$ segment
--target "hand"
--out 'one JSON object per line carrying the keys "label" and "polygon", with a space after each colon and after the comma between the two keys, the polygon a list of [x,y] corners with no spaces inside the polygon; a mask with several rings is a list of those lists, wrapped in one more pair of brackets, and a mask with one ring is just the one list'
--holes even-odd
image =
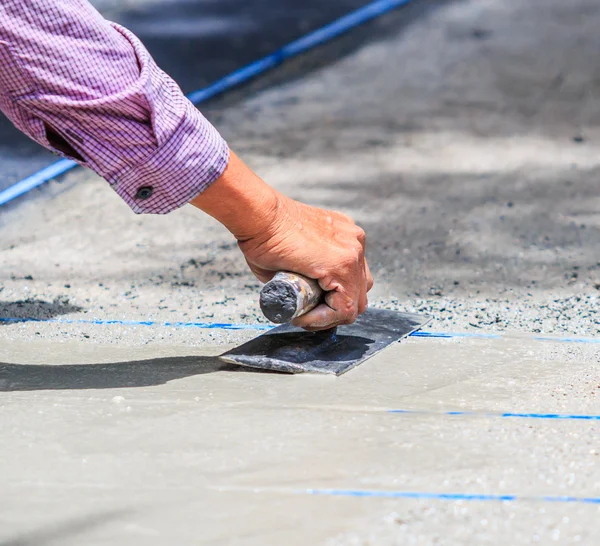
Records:
{"label": "hand", "polygon": [[294,325],[310,330],[319,330],[354,322],[357,316],[365,311],[368,305],[367,294],[373,284],[365,256],[365,232],[344,214],[308,206],[280,195],[272,223],[267,229],[252,237],[238,242],[252,272],[263,282],[270,280],[276,271],[292,271],[317,280],[322,289],[326,291],[325,303],[293,321]]}
{"label": "hand", "polygon": [[326,294],[325,303],[293,321],[294,325],[310,330],[322,330],[342,324],[350,324],[368,307],[367,293],[374,285],[365,256],[365,233],[352,219],[342,213],[325,210],[303,204],[286,197],[267,185],[257,176],[232,152],[227,169],[215,183],[193,200],[192,204],[210,214],[226,226],[235,236],[251,270],[263,282],[269,281],[277,271],[292,271],[317,280]]}

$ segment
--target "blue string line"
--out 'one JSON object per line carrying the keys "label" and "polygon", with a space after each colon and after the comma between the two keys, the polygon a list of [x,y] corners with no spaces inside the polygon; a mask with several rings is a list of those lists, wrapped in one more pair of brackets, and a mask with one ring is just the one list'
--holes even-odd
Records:
{"label": "blue string line", "polygon": [[464,501],[485,501],[504,502],[527,501],[563,503],[600,504],[600,497],[553,496],[523,496],[510,494],[506,495],[486,494],[452,493],[417,492],[405,491],[352,490],[323,489],[308,489],[295,492],[299,494],[356,497],[408,499],[433,500]]}
{"label": "blue string line", "polygon": [[[337,20],[290,43],[273,53],[229,74],[211,85],[187,95],[188,99],[196,105],[206,101],[276,67],[286,60],[304,53],[317,46],[325,43],[356,27],[415,0],[377,0]],[[0,206],[4,205],[47,182],[74,169],[78,164],[71,160],[63,159],[16,183],[0,193]]]}

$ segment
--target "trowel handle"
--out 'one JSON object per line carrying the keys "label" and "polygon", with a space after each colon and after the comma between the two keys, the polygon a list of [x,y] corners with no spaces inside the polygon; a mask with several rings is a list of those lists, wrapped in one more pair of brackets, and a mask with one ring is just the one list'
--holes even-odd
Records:
{"label": "trowel handle", "polygon": [[287,272],[278,272],[263,288],[260,295],[260,306],[266,318],[275,323],[279,324],[286,323],[310,311],[322,301],[324,294],[317,281],[298,274]]}

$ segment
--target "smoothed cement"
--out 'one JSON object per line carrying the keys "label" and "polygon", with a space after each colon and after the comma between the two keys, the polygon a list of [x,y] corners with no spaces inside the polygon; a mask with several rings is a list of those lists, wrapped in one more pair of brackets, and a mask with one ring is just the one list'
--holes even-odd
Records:
{"label": "smoothed cement", "polygon": [[[187,347],[136,348],[95,346],[93,350],[80,343],[14,343],[0,348],[2,467],[0,485],[5,501],[0,519],[0,544],[20,544],[19,537],[37,536],[41,545],[52,535],[56,544],[293,544],[364,544],[374,535],[375,544],[428,543],[461,544],[476,536],[480,542],[501,543],[500,536],[510,532],[512,544],[529,544],[537,535],[544,544],[557,534],[564,540],[591,544],[600,539],[597,505],[544,503],[543,496],[597,497],[599,488],[597,424],[588,421],[516,419],[487,416],[489,412],[532,412],[584,414],[597,410],[597,374],[590,369],[589,354],[574,355],[564,344],[548,345],[541,352],[523,342],[413,340],[390,348],[341,378],[259,373],[222,365],[213,346],[195,350]],[[365,498],[308,495],[308,489],[516,495],[524,499],[513,503]],[[439,412],[468,409],[482,415],[446,417]],[[425,413],[414,415],[392,414],[391,409],[417,409]]]}
{"label": "smoothed cement", "polygon": [[[422,1],[353,33],[204,108],[236,151],[268,181],[290,195],[354,215],[368,232],[368,256],[377,282],[371,299],[378,306],[433,315],[432,329],[511,334],[499,340],[411,339],[385,351],[340,378],[278,375],[225,368],[215,356],[261,332],[95,323],[93,319],[180,322],[264,323],[258,305],[259,283],[252,277],[230,234],[190,206],[165,217],[135,217],[102,181],[81,170],[0,217],[0,318],[84,319],[89,323],[9,323],[0,327],[0,545],[274,544],[296,545],[499,544],[599,544],[599,477],[598,420],[500,417],[502,413],[599,416],[599,345],[534,341],[529,334],[598,337],[600,113],[598,74],[600,6],[593,0],[469,0],[451,2]],[[390,498],[331,495],[327,491],[431,493],[433,498]],[[518,496],[518,501],[466,500],[469,494]],[[463,494],[451,501],[434,495]],[[422,410],[408,415],[386,410]]]}

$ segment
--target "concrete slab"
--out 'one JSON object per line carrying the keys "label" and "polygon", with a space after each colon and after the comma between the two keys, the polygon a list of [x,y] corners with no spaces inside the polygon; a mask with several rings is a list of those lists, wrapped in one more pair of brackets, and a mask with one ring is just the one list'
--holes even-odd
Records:
{"label": "concrete slab", "polygon": [[[600,538],[600,528],[590,524],[600,507],[592,502],[548,502],[544,497],[567,496],[599,499],[597,420],[501,417],[504,412],[545,412],[583,415],[597,408],[598,385],[587,354],[569,361],[565,344],[543,345],[546,354],[523,342],[416,340],[391,348],[342,378],[255,373],[222,365],[215,357],[214,347],[194,351],[187,347],[133,349],[97,346],[93,350],[79,343],[13,343],[0,349],[2,448],[1,488],[5,500],[0,525],[1,544],[119,544],[176,542],[182,544],[362,544],[374,538],[376,544],[395,544],[409,536],[416,543],[441,540],[457,544],[473,536],[497,543],[499,533],[510,532],[515,544],[530,544],[537,534],[542,544],[553,537],[590,544]],[[520,501],[464,500],[455,507],[438,495],[519,495]],[[384,493],[416,493],[416,499],[379,498]],[[475,413],[466,417],[442,414],[467,408]],[[414,414],[389,413],[398,409],[422,411]]]}
{"label": "concrete slab", "polygon": [[[222,368],[215,355],[258,334],[256,330],[216,330],[173,324],[179,322],[260,323],[255,282],[229,235],[211,220],[188,208],[163,218],[134,217],[102,181],[81,171],[2,217],[0,233],[0,319],[21,319],[0,325],[0,503],[1,546],[29,544],[452,544],[599,543],[598,516],[598,367],[598,343],[540,342],[531,336],[598,337],[598,132],[597,55],[600,8],[593,1],[515,0],[423,2],[419,11],[396,13],[204,109],[232,144],[266,180],[293,196],[309,196],[312,203],[341,209],[358,218],[370,236],[369,256],[377,281],[372,300],[378,306],[434,315],[433,330],[507,334],[500,339],[412,339],[380,355],[341,378],[280,376]],[[353,41],[365,45],[351,55]]]}

